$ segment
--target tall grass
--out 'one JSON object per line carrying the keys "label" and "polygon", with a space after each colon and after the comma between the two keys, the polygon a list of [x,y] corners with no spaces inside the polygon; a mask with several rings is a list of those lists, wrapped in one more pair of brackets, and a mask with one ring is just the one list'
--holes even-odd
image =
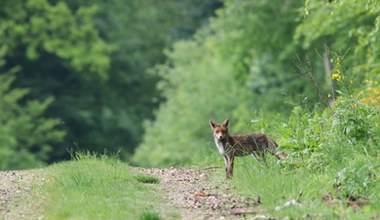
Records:
{"label": "tall grass", "polygon": [[47,181],[43,190],[46,196],[45,218],[48,219],[161,219],[158,214],[162,208],[162,202],[160,196],[155,190],[152,184],[157,183],[158,179],[147,176],[135,175],[131,170],[127,164],[121,162],[114,157],[100,156],[88,153],[75,154],[75,160],[70,162],[62,163],[48,167],[45,174]]}
{"label": "tall grass", "polygon": [[[286,170],[272,156],[264,166],[252,158],[238,158],[236,161],[235,175],[231,183],[226,183],[232,185],[235,191],[247,197],[260,198],[261,203],[260,208],[266,215],[278,218],[288,217],[292,219],[314,218],[323,219],[370,219],[368,218],[379,216],[379,200],[380,196],[379,191],[380,179],[377,177],[368,181],[365,171],[373,168],[366,169],[363,173],[363,164],[367,165],[375,161],[359,164],[358,160],[347,166],[346,172],[342,172],[338,167],[332,167],[323,172],[316,172],[312,170],[304,169],[298,169]],[[354,192],[360,192],[358,195],[365,199],[363,204],[358,204],[359,208],[355,207],[349,205],[349,196],[356,196]],[[219,178],[216,182],[225,183],[225,179]],[[342,185],[337,188],[337,183]]]}

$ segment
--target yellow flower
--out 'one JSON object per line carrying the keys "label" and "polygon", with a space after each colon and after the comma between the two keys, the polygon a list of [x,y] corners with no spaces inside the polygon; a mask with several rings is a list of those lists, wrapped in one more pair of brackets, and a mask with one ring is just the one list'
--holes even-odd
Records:
{"label": "yellow flower", "polygon": [[342,79],[343,78],[340,70],[336,70],[332,75],[332,79],[337,81],[341,81]]}

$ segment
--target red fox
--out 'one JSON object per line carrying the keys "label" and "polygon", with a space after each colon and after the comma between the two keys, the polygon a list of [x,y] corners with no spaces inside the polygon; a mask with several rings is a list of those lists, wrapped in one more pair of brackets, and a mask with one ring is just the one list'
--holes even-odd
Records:
{"label": "red fox", "polygon": [[242,135],[230,135],[228,131],[229,119],[226,119],[221,125],[213,121],[210,121],[210,125],[213,131],[215,143],[218,149],[219,153],[223,156],[225,164],[226,178],[228,179],[233,176],[234,156],[246,156],[252,154],[255,156],[264,156],[265,152],[268,151],[280,159],[284,159],[288,156],[283,152],[277,152],[278,144],[265,134],[257,133]]}

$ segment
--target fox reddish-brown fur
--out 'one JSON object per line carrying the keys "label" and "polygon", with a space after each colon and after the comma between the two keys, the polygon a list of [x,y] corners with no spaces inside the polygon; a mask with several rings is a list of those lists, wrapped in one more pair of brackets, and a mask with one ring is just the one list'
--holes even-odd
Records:
{"label": "fox reddish-brown fur", "polygon": [[218,149],[219,153],[223,156],[225,164],[226,170],[226,178],[231,178],[233,175],[234,157],[237,156],[248,156],[246,155],[263,156],[268,151],[280,159],[286,159],[286,154],[282,152],[277,152],[278,144],[269,137],[264,134],[258,133],[249,134],[243,135],[230,135],[228,130],[229,120],[230,119],[226,119],[221,125],[213,121],[210,121],[210,125],[213,131],[214,138],[216,146]]}

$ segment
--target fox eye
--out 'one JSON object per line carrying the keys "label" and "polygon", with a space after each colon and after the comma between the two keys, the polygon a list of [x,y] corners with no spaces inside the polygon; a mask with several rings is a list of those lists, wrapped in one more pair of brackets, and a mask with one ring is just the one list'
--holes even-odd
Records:
{"label": "fox eye", "polygon": [[222,133],[226,132],[222,129],[218,129],[217,131],[216,129],[216,133]]}

